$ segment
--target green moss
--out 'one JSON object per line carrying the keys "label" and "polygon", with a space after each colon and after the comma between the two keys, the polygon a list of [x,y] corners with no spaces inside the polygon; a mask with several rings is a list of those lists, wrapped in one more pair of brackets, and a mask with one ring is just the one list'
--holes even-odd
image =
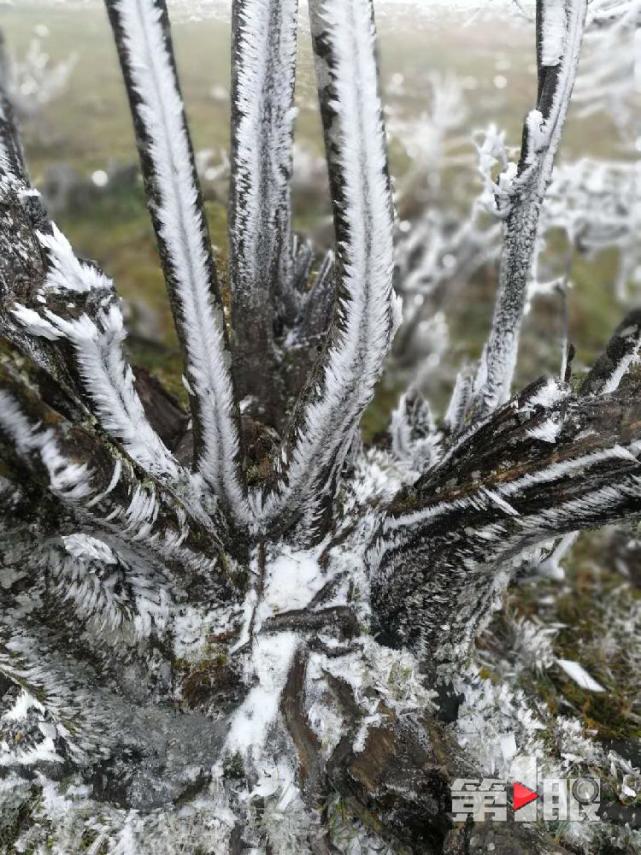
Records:
{"label": "green moss", "polygon": [[181,693],[187,707],[194,708],[208,704],[216,696],[233,690],[236,674],[230,666],[227,645],[211,643],[205,646],[203,658],[194,663],[187,660],[177,659],[174,663],[174,668],[181,677]]}
{"label": "green moss", "polygon": [[[641,598],[641,592],[626,587],[620,575],[609,567],[607,541],[603,532],[592,532],[581,535],[566,562],[566,582],[560,591],[558,582],[544,580],[512,587],[508,596],[508,609],[517,616],[540,619],[545,625],[562,624],[554,640],[553,650],[556,657],[578,662],[606,689],[602,694],[583,690],[559,668],[554,667],[539,673],[523,673],[519,682],[529,698],[543,702],[552,716],[570,713],[579,717],[587,731],[594,731],[596,739],[607,743],[612,740],[632,741],[641,738],[638,711],[638,674],[633,664],[628,661],[624,643],[614,650],[604,647],[602,642],[609,632],[608,620],[612,609],[628,609],[635,599]],[[505,635],[505,613],[498,613],[492,624],[492,635],[500,641]]]}
{"label": "green moss", "polygon": [[396,406],[405,386],[403,382],[394,384],[387,377],[377,387],[375,398],[365,412],[361,424],[362,435],[366,444],[371,442],[377,436],[387,431],[391,414]]}
{"label": "green moss", "polygon": [[226,756],[223,762],[223,776],[229,780],[241,780],[245,778],[245,771],[244,762],[242,756],[238,751],[234,753]]}
{"label": "green moss", "polygon": [[[572,704],[579,713],[584,722],[587,729],[596,731],[596,738],[603,741],[638,739],[641,735],[641,729],[636,721],[631,716],[631,703],[625,692],[609,687],[607,693],[599,694],[584,691],[574,682],[562,679],[558,684],[559,690],[565,699]],[[595,671],[594,662],[591,669]]]}

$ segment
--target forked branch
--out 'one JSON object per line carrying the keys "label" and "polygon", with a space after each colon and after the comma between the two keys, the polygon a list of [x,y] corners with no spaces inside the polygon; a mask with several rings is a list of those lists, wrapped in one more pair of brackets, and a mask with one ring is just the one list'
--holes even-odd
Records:
{"label": "forked branch", "polygon": [[195,583],[224,588],[227,584],[220,571],[221,543],[211,525],[191,516],[183,504],[150,477],[87,423],[73,423],[43,401],[38,389],[32,388],[25,382],[20,362],[9,355],[0,360],[0,463],[16,473],[22,473],[25,483],[43,492],[59,517],[71,517],[75,523],[75,531],[90,534],[119,545],[145,562],[152,555],[157,563],[184,579],[186,584]]}
{"label": "forked branch", "polygon": [[[149,423],[137,390],[133,373],[124,351],[125,328],[120,303],[111,280],[92,263],[78,260],[65,236],[49,218],[37,191],[31,186],[22,159],[12,157],[5,162],[4,176],[0,180],[0,202],[3,214],[0,224],[0,240],[5,250],[0,268],[0,327],[3,333],[52,378],[52,386],[60,386],[67,394],[66,407],[73,406],[81,418],[93,413],[109,437],[120,445],[132,459],[171,490],[179,493],[205,518],[205,512],[199,508],[199,487],[176,460]],[[14,152],[20,150],[19,137],[5,92],[0,81],[0,99],[7,104],[2,132],[3,143]]]}

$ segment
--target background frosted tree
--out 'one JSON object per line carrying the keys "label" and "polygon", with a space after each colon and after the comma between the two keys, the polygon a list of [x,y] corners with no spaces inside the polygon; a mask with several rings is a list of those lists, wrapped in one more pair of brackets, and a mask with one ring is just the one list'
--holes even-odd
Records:
{"label": "background frosted tree", "polygon": [[48,34],[47,28],[40,24],[22,58],[9,54],[3,55],[3,73],[6,89],[19,122],[22,126],[26,126],[35,137],[46,144],[52,132],[43,118],[43,111],[45,107],[63,96],[68,87],[69,79],[74,67],[76,59],[74,54],[57,63],[52,62],[45,48]]}
{"label": "background frosted tree", "polygon": [[[394,288],[394,218],[375,54],[372,0],[310,0],[310,17],[334,219],[335,251],[314,267],[309,243],[292,233],[290,201],[297,18],[296,2],[234,2],[229,279],[218,275],[207,230],[163,0],[112,0],[106,3],[127,88],[150,212],[183,357],[189,416],[126,359],[124,321],[114,284],[94,263],[78,258],[31,185],[6,89],[0,107],[0,806],[4,851],[102,852],[399,852],[564,851],[543,829],[492,825],[451,827],[449,793],[453,777],[487,773],[486,757],[468,744],[500,715],[518,718],[520,748],[538,749],[536,713],[506,686],[480,690],[473,647],[519,566],[554,550],[560,537],[641,513],[638,312],[625,319],[586,378],[543,377],[512,397],[512,382],[541,212],[572,91],[586,17],[586,0],[542,0],[537,5],[538,93],[525,122],[520,159],[493,177],[496,205],[505,223],[495,315],[482,359],[458,377],[447,412],[439,416],[410,388],[393,417],[389,442],[365,448],[358,433],[402,317]],[[559,767],[579,737],[572,720],[557,722]],[[546,632],[529,629],[533,662],[551,659]],[[606,764],[596,745],[581,756]],[[587,681],[576,662],[560,665]]]}

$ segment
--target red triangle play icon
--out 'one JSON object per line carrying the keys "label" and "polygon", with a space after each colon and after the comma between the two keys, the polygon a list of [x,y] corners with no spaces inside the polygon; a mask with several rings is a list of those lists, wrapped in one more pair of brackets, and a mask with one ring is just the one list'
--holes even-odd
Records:
{"label": "red triangle play icon", "polygon": [[513,782],[513,808],[515,812],[524,806],[535,800],[539,797],[538,793],[518,782]]}

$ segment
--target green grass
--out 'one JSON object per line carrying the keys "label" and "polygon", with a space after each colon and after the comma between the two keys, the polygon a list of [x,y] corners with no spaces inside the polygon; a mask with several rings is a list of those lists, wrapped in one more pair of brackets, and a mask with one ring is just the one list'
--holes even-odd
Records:
{"label": "green grass", "polygon": [[[639,682],[636,662],[640,652],[636,635],[614,647],[603,644],[612,629],[610,623],[614,614],[624,621],[631,605],[641,600],[641,592],[628,585],[612,565],[609,555],[611,547],[603,531],[583,533],[565,563],[566,575],[564,582],[541,580],[513,586],[508,593],[506,610],[496,613],[490,629],[496,644],[506,643],[506,615],[540,621],[542,625],[561,625],[553,643],[555,657],[580,663],[606,690],[601,694],[583,690],[557,666],[538,672],[524,671],[519,675],[519,683],[529,697],[543,702],[552,716],[576,716],[598,741],[605,743],[634,741],[641,738]],[[482,676],[492,680],[497,677],[486,667]]]}

